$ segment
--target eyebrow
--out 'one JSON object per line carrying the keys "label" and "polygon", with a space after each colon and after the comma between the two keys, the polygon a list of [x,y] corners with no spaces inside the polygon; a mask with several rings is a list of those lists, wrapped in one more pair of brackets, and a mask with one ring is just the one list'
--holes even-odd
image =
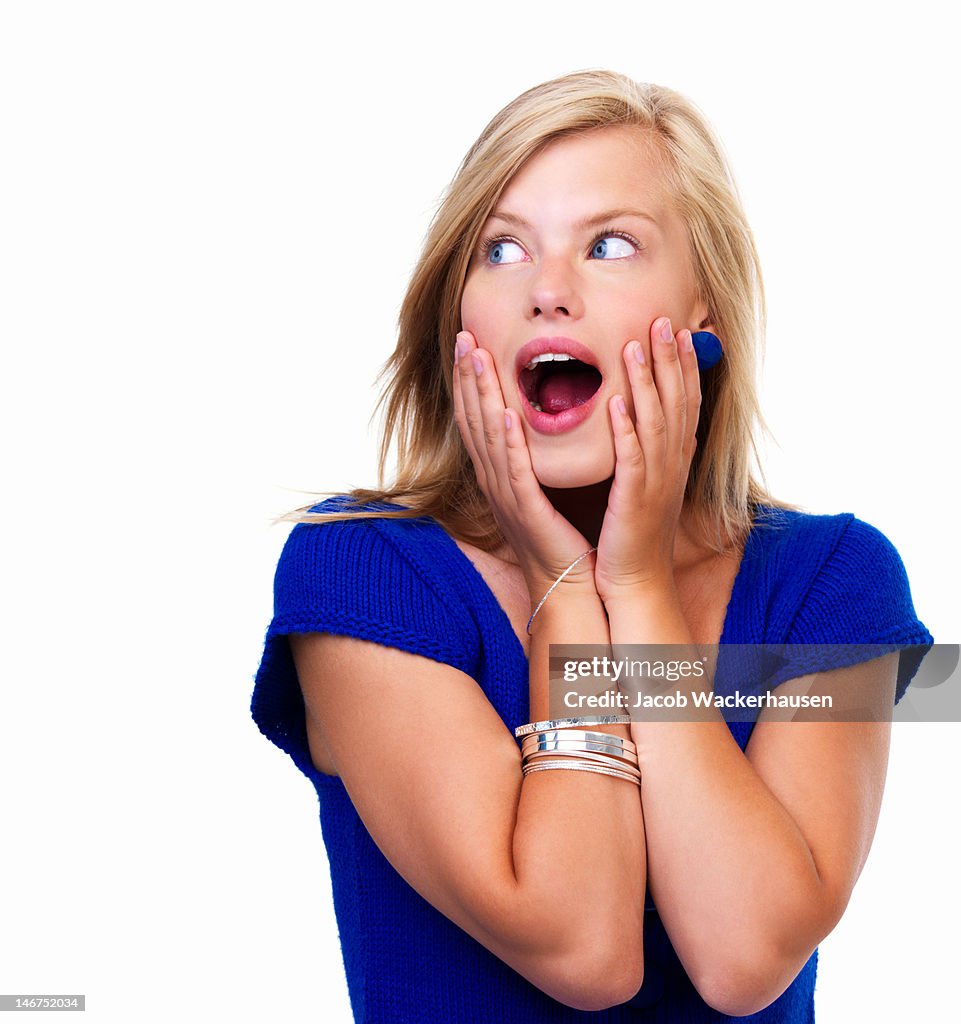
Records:
{"label": "eyebrow", "polygon": [[[659,226],[654,217],[644,211],[626,207],[622,207],[609,210],[583,218],[574,224],[574,230],[584,230],[626,216],[630,216],[648,220],[655,226]],[[498,211],[490,215],[489,220],[499,220],[512,225],[532,231],[532,225],[519,215],[506,211]]]}

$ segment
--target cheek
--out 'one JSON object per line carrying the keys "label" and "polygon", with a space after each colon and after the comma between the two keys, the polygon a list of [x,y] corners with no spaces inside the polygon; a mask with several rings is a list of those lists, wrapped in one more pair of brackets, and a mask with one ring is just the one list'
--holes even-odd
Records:
{"label": "cheek", "polygon": [[500,273],[481,268],[468,274],[461,298],[461,316],[464,328],[470,330],[468,320],[477,325],[486,325],[500,334],[512,325],[519,311],[523,310],[523,284],[518,275],[510,273],[510,268],[504,268]]}
{"label": "cheek", "polygon": [[608,289],[605,294],[599,294],[594,297],[593,308],[603,311],[602,318],[616,333],[625,337],[625,341],[635,337],[641,341],[648,332],[650,324],[659,316],[664,315],[663,302],[669,297],[651,281],[640,284],[633,282],[617,289]]}
{"label": "cheek", "polygon": [[496,290],[467,282],[460,303],[461,328],[471,333],[479,347],[488,351],[493,359],[501,386],[506,394],[512,356],[508,349],[512,335],[508,318],[508,307],[503,295]]}
{"label": "cheek", "polygon": [[496,292],[491,295],[490,290],[475,281],[467,280],[461,300],[461,321],[464,329],[472,331],[481,330],[496,319]]}

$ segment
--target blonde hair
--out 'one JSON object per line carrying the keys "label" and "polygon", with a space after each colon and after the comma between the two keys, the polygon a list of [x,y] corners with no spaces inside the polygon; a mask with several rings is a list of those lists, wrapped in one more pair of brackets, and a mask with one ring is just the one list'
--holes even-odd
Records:
{"label": "blonde hair", "polygon": [[[460,307],[470,258],[483,227],[505,187],[524,164],[555,139],[613,126],[631,126],[647,134],[660,158],[668,192],[686,224],[697,289],[723,345],[725,358],[702,376],[703,397],[697,445],[684,499],[707,543],[719,550],[749,529],[756,504],[786,505],[773,499],[751,473],[756,460],[755,430],[763,427],[755,388],[756,354],[763,337],[765,315],[762,278],[756,248],[728,164],[713,133],[696,107],[676,92],[605,70],[586,70],[557,78],[525,91],[492,119],[464,158],[433,219],[400,312],[398,344],[377,377],[387,379],[375,411],[387,403],[378,464],[378,488],[351,490],[347,496],[352,503],[387,502],[409,506],[401,510],[312,514],[307,505],[278,518],[298,522],[322,522],[351,516],[408,518],[431,515],[452,535],[490,552],[503,541],[454,419],[451,387],[454,339],[460,327]],[[384,486],[384,470],[393,442],[397,444],[397,469],[393,485]]]}

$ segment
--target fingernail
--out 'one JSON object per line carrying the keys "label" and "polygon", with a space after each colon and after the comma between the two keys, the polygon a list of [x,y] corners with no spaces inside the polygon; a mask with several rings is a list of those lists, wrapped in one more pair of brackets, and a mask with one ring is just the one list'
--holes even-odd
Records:
{"label": "fingernail", "polygon": [[509,432],[512,426],[511,413],[509,409],[505,409],[504,415],[505,421],[505,429]]}
{"label": "fingernail", "polygon": [[474,370],[476,375],[479,376],[483,373],[483,364],[476,353],[472,353],[471,357]]}
{"label": "fingernail", "polygon": [[634,357],[639,364],[644,365],[645,361],[643,347],[639,342],[635,342]]}
{"label": "fingernail", "polygon": [[673,333],[671,323],[669,319],[666,319],[661,329],[661,337],[664,342],[671,342],[673,339]]}
{"label": "fingernail", "polygon": [[458,334],[455,349],[455,364],[468,350],[468,342],[465,335],[462,334]]}
{"label": "fingernail", "polygon": [[692,333],[688,330],[681,331],[681,338],[683,349],[688,352],[693,351],[693,342]]}
{"label": "fingernail", "polygon": [[626,415],[627,411],[625,402],[623,397],[618,396],[617,401],[617,405],[619,410],[622,415]]}

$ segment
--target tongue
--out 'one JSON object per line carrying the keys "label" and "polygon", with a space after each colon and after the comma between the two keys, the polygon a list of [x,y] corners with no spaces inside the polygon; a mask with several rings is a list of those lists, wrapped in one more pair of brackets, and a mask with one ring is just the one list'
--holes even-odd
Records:
{"label": "tongue", "polygon": [[551,414],[557,414],[587,402],[597,390],[597,382],[586,374],[562,372],[553,374],[545,379],[540,386],[538,400],[544,412]]}

